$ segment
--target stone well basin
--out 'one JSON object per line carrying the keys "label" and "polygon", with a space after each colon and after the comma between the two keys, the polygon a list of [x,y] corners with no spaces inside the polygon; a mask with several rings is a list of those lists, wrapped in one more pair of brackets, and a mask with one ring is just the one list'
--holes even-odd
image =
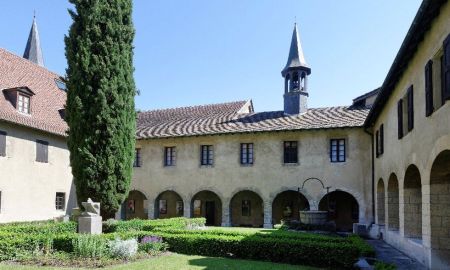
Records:
{"label": "stone well basin", "polygon": [[328,211],[327,211],[307,210],[309,211],[300,211],[300,221],[305,224],[317,225],[321,225],[327,223]]}

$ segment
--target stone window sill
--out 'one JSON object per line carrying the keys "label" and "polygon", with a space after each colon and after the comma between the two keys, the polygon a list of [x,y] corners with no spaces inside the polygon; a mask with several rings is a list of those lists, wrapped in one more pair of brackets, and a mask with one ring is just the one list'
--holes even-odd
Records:
{"label": "stone window sill", "polygon": [[284,163],[281,165],[288,167],[293,167],[298,166],[301,164],[297,162],[298,163]]}

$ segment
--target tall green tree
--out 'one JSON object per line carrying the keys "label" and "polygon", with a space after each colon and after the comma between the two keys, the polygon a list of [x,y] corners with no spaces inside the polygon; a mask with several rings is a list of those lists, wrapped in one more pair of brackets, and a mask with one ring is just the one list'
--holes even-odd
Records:
{"label": "tall green tree", "polygon": [[136,91],[133,76],[133,47],[134,29],[132,21],[132,0],[69,0],[74,6],[74,10],[68,10],[74,22],[70,28],[69,34],[65,37],[66,57],[68,62],[67,75],[67,84],[68,92],[66,110],[66,119],[69,126],[68,137],[68,145],[70,152],[70,158],[76,189],[79,204],[89,198],[101,203],[102,217],[107,218],[113,217],[128,193],[131,179],[135,142],[135,126],[136,116],[134,102],[134,98]]}

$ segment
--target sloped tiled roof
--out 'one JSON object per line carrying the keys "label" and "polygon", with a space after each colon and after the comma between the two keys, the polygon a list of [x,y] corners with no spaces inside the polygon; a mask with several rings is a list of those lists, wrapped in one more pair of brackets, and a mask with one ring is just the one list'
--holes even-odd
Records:
{"label": "sloped tiled roof", "polygon": [[[40,130],[58,135],[66,136],[67,125],[61,116],[60,110],[63,109],[66,101],[66,93],[58,88],[54,79],[60,79],[59,75],[48,70],[30,61],[5,50],[0,47],[0,121],[4,121]],[[19,87],[28,87],[34,94],[31,99],[31,115],[26,115],[18,112],[14,105],[9,101],[4,90]]]}
{"label": "sloped tiled roof", "polygon": [[253,132],[284,131],[285,130],[305,130],[335,128],[356,127],[362,126],[369,110],[367,109],[353,109],[344,106],[324,108],[308,109],[305,113],[297,115],[285,115],[282,111],[260,112],[254,112],[240,113],[242,107],[247,103],[243,101],[229,103],[161,110],[143,112],[138,114],[137,127],[137,139],[144,139],[208,135]]}

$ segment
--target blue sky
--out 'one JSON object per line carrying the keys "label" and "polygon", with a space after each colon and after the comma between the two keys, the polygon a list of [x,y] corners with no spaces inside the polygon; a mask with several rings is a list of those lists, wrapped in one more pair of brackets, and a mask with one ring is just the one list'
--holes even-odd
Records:
{"label": "blue sky", "polygon": [[[134,0],[134,21],[136,30],[134,63],[136,84],[142,95],[136,97],[136,107],[143,110],[225,102],[229,101],[253,99],[256,111],[282,110],[283,80],[280,73],[286,63],[295,16],[298,24],[305,56],[312,70],[308,84],[310,94],[309,107],[320,107],[351,104],[353,98],[381,85],[421,2],[417,0],[347,0],[343,1],[327,0],[289,0],[285,1],[269,0],[223,0],[219,1],[201,0]],[[6,0],[0,2],[0,46],[19,55],[23,54],[34,11],[36,10],[46,68],[64,75],[66,66],[63,38],[72,22],[66,10],[71,6],[65,0]]]}

